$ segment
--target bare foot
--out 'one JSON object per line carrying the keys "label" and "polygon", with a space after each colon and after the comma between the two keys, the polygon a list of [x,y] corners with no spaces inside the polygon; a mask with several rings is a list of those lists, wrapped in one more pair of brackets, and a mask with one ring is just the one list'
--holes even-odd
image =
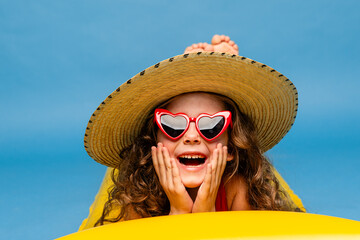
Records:
{"label": "bare foot", "polygon": [[193,44],[190,46],[186,48],[184,53],[199,52],[210,52],[214,51],[214,46],[211,45],[207,43],[199,43],[197,44]]}
{"label": "bare foot", "polygon": [[223,52],[227,53],[234,54],[238,55],[238,47],[228,36],[222,35],[214,35],[211,42],[213,46],[215,52]]}

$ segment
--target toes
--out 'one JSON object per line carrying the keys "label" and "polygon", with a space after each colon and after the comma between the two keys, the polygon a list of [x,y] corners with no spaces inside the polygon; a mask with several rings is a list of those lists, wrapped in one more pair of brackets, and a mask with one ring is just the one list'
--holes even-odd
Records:
{"label": "toes", "polygon": [[207,52],[225,52],[238,55],[238,46],[233,42],[235,41],[230,40],[230,37],[225,35],[221,35],[215,34],[217,35],[214,35],[211,41],[211,44],[204,42],[193,44],[185,49],[185,53],[200,52],[206,51]]}
{"label": "toes", "polygon": [[192,51],[190,50],[194,49],[190,46],[186,48],[184,52],[184,53],[188,53]]}
{"label": "toes", "polygon": [[231,39],[227,36],[225,35],[220,35],[221,42],[227,42]]}
{"label": "toes", "polygon": [[235,49],[234,47],[233,51],[233,55],[234,54],[238,55],[239,53],[238,49],[237,48]]}
{"label": "toes", "polygon": [[212,40],[212,45],[214,49],[213,51],[218,52],[224,52],[238,55],[238,46],[233,42],[235,41],[230,40],[230,37],[225,35],[214,35],[213,39]]}
{"label": "toes", "polygon": [[184,53],[200,52],[207,51],[213,51],[213,46],[207,43],[195,43],[197,44],[193,44],[185,49]]}
{"label": "toes", "polygon": [[204,47],[204,51],[206,51],[210,52],[214,51],[214,46],[209,44],[206,44]]}
{"label": "toes", "polygon": [[221,42],[227,42],[227,44],[230,40],[230,37],[225,35],[222,35],[220,36]]}
{"label": "toes", "polygon": [[214,45],[220,44],[221,42],[225,42],[229,43],[230,41],[230,37],[225,35],[214,35],[211,42]]}
{"label": "toes", "polygon": [[216,45],[220,43],[221,41],[221,36],[216,34],[216,35],[213,36],[211,43],[212,45]]}

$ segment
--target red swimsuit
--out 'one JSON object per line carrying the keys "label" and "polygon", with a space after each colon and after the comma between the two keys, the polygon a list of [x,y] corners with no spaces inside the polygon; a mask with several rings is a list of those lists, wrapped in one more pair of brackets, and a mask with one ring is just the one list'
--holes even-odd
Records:
{"label": "red swimsuit", "polygon": [[216,210],[217,211],[228,211],[226,196],[225,188],[222,182],[221,182],[219,187],[217,196],[215,204]]}

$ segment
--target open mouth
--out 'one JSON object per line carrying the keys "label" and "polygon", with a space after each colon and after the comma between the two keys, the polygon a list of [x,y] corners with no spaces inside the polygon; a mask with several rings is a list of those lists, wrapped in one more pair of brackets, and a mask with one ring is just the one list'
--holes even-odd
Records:
{"label": "open mouth", "polygon": [[180,163],[187,166],[196,166],[204,164],[206,160],[206,156],[202,155],[180,155],[178,158]]}

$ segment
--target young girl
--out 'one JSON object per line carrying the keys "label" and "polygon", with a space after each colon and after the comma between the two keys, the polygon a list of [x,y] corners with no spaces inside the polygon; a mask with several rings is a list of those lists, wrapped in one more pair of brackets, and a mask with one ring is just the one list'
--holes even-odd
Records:
{"label": "young girl", "polygon": [[201,212],[236,210],[274,210],[297,211],[304,210],[301,203],[295,204],[291,196],[291,190],[286,190],[286,184],[280,184],[281,179],[263,153],[278,143],[286,134],[294,123],[297,111],[297,91],[293,84],[284,76],[268,66],[237,55],[237,46],[228,37],[215,35],[211,44],[203,43],[193,45],[187,48],[184,55],[174,57],[163,61],[141,72],[114,91],[96,110],[90,120],[85,135],[85,147],[89,155],[97,161],[114,169],[111,177],[113,182],[100,218],[96,221],[95,225],[101,225],[106,223],[154,216]]}

